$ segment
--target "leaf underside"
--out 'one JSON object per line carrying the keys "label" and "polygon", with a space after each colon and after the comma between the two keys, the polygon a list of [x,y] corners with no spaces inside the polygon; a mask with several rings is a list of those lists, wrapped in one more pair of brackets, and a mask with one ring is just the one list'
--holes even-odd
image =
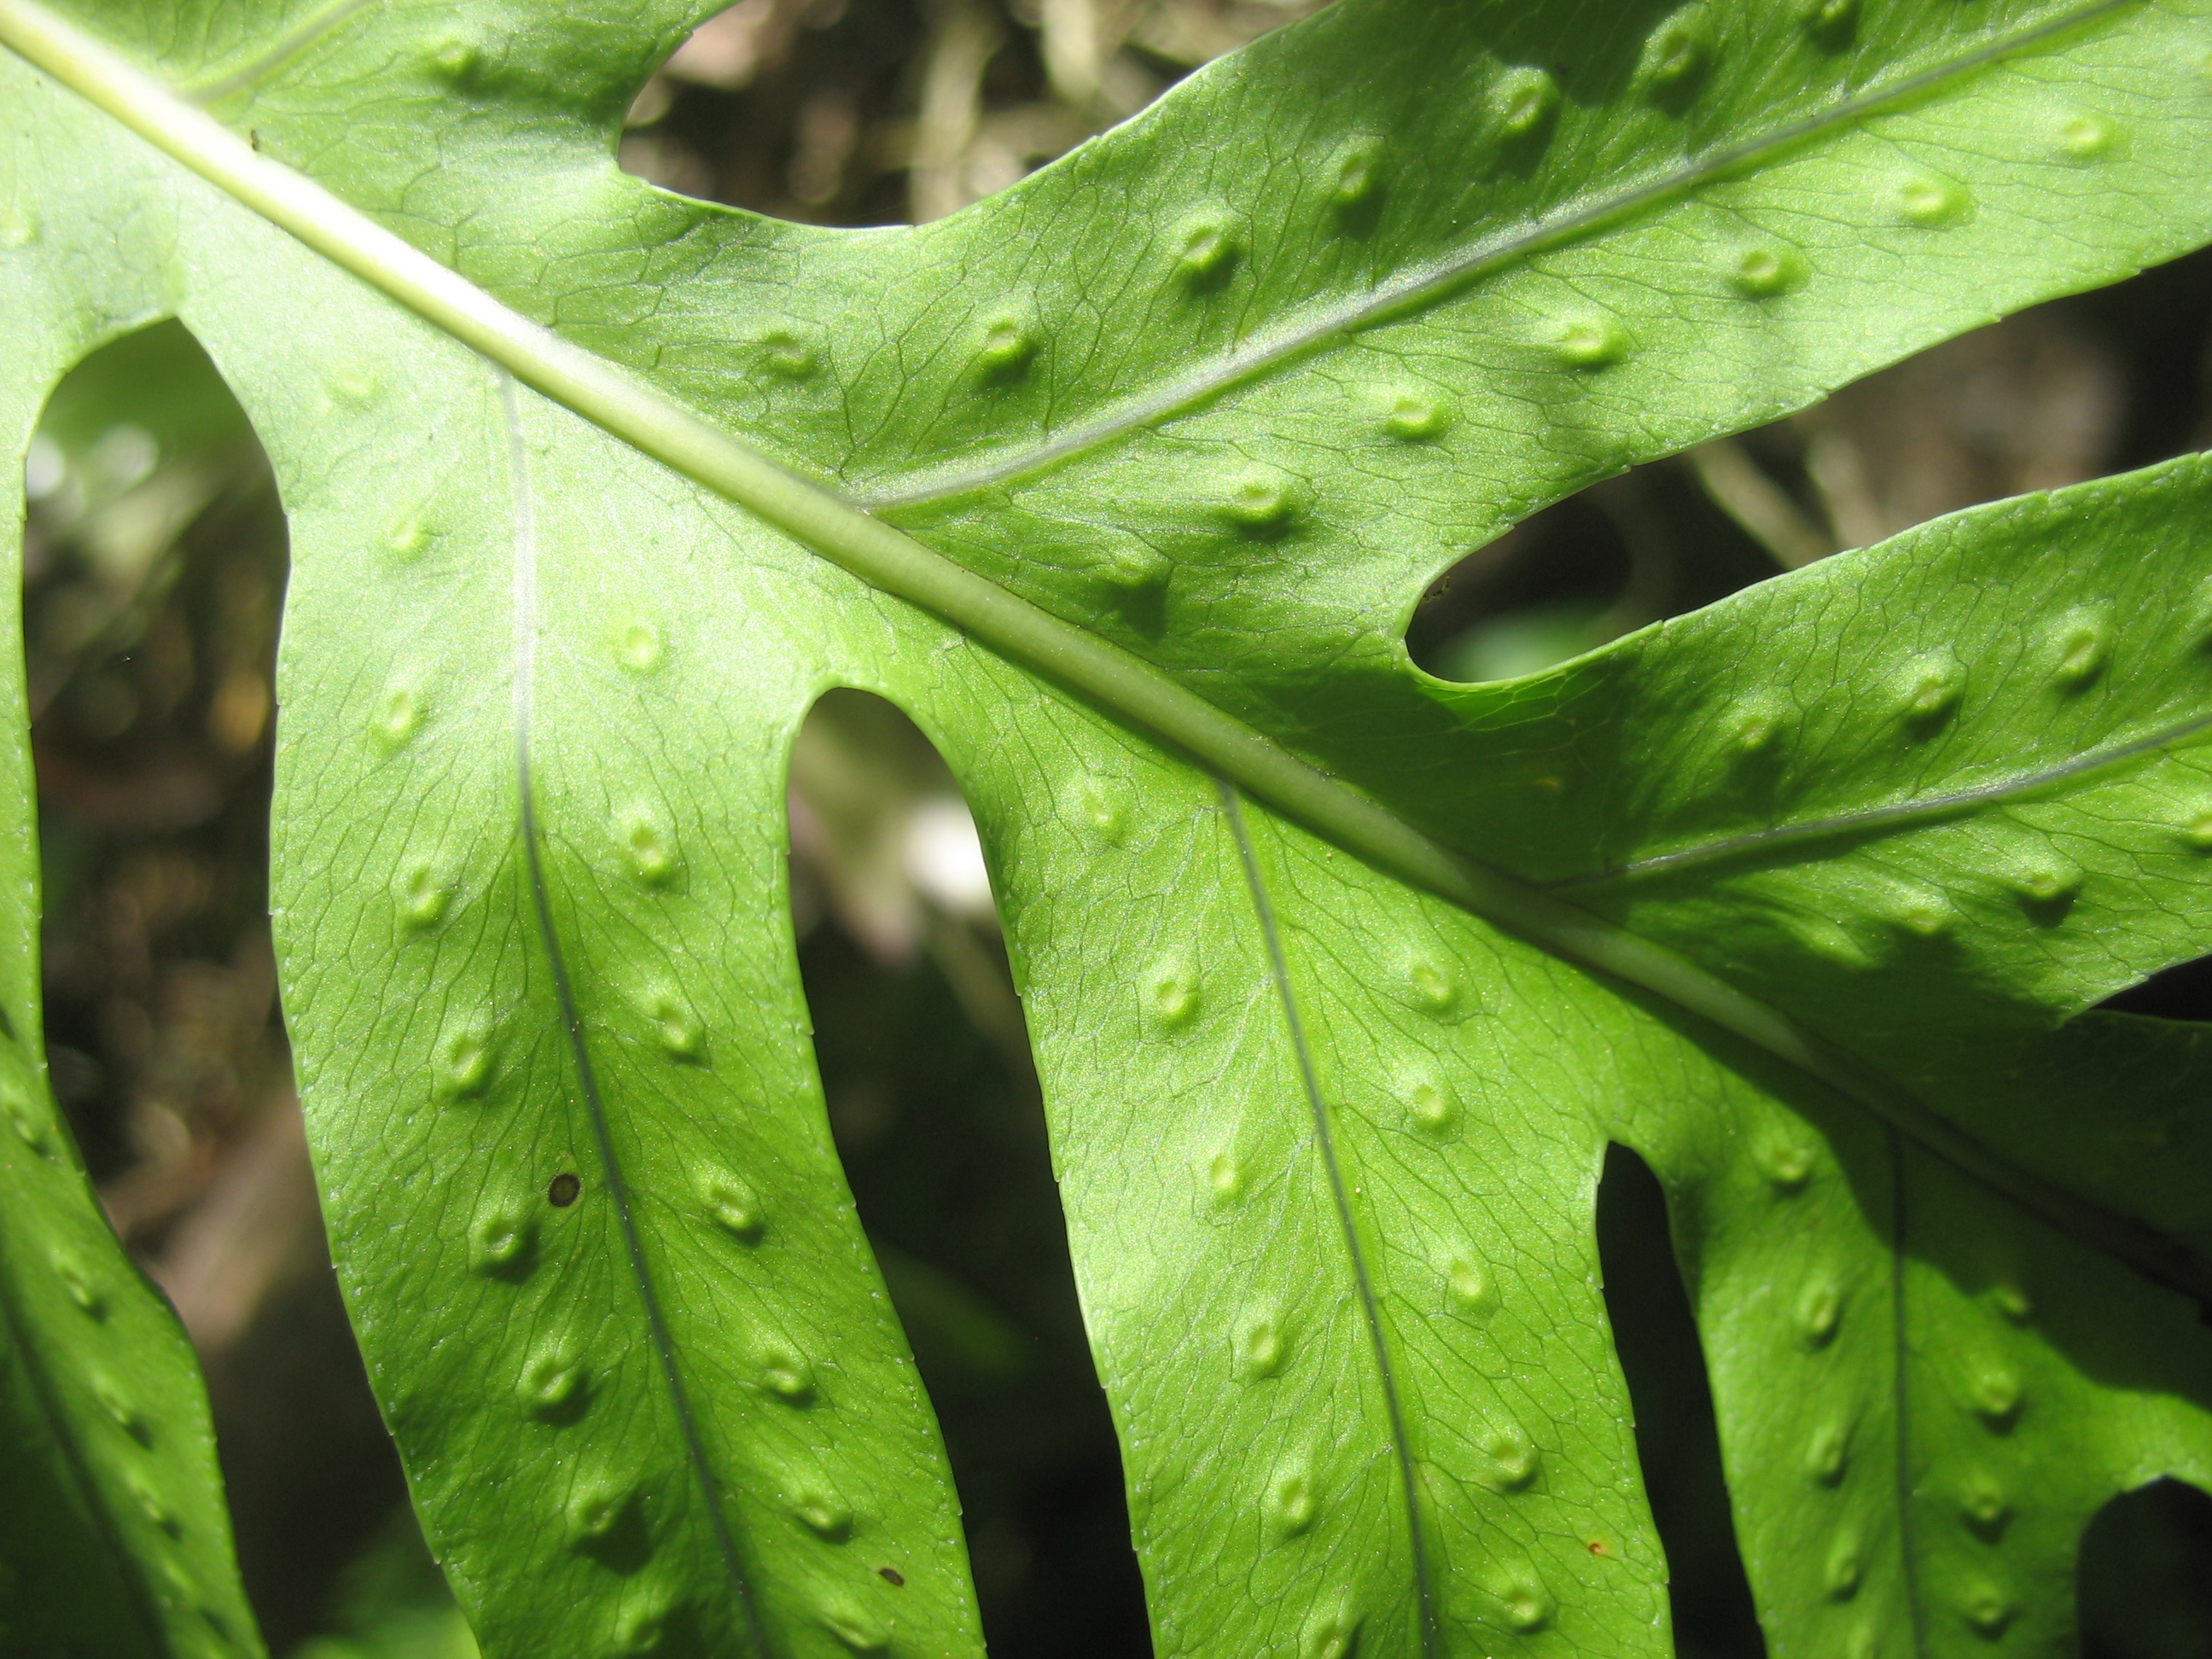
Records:
{"label": "leaf underside", "polygon": [[[2212,238],[2212,6],[1939,3],[1470,7],[1339,0],[1014,190],[926,229],[826,234],[665,197],[616,172],[611,137],[635,86],[696,18],[673,4],[568,15],[519,4],[84,8],[97,35],[494,297],[870,507],[1050,622],[1103,639],[1447,848],[1547,890],[1599,938],[1652,943],[1757,999],[1875,1085],[1857,1092],[1406,882],[1090,697],[894,598],[526,386],[247,211],[21,58],[0,56],[0,387],[19,447],[48,388],[85,351],[155,316],[180,316],[221,366],[272,453],[292,529],[274,877],[286,1000],[341,1279],[428,1531],[489,1653],[970,1653],[980,1646],[949,1475],[823,1121],[786,908],[784,779],[792,732],[826,687],[873,690],[911,711],[952,764],[981,823],[1040,1066],[1087,1324],[1119,1428],[1158,1647],[1171,1655],[1431,1656],[1665,1651],[1665,1585],[1598,1289],[1592,1196],[1608,1141],[1634,1146],[1662,1176],[1702,1330],[1745,1563],[1776,1655],[2063,1652],[2080,1529],[2107,1497],[2165,1472],[2212,1483],[2211,1340],[2192,1303],[2110,1253],[2104,1223],[2157,1240],[2190,1283],[2212,1243],[2198,1034],[2091,1006],[2212,943],[2200,894],[2212,835],[2212,474],[2200,460],[1968,514],[1790,575],[1528,681],[1449,686],[1411,668],[1400,640],[1414,597],[1459,554],[1589,480],[1798,408],[1847,379],[2011,308],[2116,277]],[[11,1332],[70,1320],[12,1229],[3,1235]],[[0,0],[0,39],[48,14]]]}
{"label": "leaf underside", "polygon": [[[103,1214],[46,1077],[38,973],[39,865],[34,834],[36,793],[27,743],[19,605],[0,609],[10,673],[0,678],[3,718],[17,736],[0,754],[0,810],[10,827],[0,854],[0,1652],[30,1659],[81,1654],[258,1655],[262,1650],[235,1566],[204,1388],[186,1337],[168,1304],[129,1260]],[[21,461],[46,392],[70,360],[34,351],[10,361],[24,375],[0,381],[0,449]],[[21,466],[0,469],[0,514],[21,523]],[[0,307],[13,303],[13,286],[0,289]]]}

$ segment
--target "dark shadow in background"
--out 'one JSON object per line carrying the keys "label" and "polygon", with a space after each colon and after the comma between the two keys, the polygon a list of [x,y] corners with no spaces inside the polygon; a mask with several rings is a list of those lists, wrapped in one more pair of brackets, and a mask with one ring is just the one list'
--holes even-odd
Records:
{"label": "dark shadow in background", "polygon": [[[266,1298],[252,1328],[208,1365],[208,1384],[243,1577],[270,1650],[279,1655],[326,1626],[341,1576],[408,1501],[401,1466],[375,1404],[328,1261],[299,1262],[294,1276]],[[403,1532],[411,1539],[412,1525],[403,1515]]]}
{"label": "dark shadow in background", "polygon": [[2081,1659],[2212,1659],[2212,1497],[2190,1484],[2164,1478],[2107,1502],[2084,1533],[2080,1554],[2079,1601]]}
{"label": "dark shadow in background", "polygon": [[[1696,610],[1779,572],[1777,564],[1676,459],[1645,465],[1565,498],[1471,553],[1430,586],[1410,623],[1405,642],[1416,665],[1448,680],[1510,678],[1580,653],[1646,623]],[[1947,379],[1928,386],[1911,360],[1844,392],[1826,412],[1846,432],[1890,418],[1901,398],[1952,398],[1943,431],[1958,464],[1989,487],[1927,508],[1944,511],[2069,478],[1999,477],[2018,437],[2006,424],[2025,421],[2038,395],[2051,395],[2049,360],[2088,357],[2108,375],[2112,407],[2094,410],[2099,433],[2080,477],[2130,471],[2212,443],[2212,248],[2187,255],[2113,286],[2051,301],[1997,327],[2006,343],[1983,354],[1936,347]],[[1826,520],[1810,450],[1824,424],[1818,410],[1739,436],[1738,442],[1802,511]],[[1869,402],[1862,392],[1887,384],[1887,393]]]}
{"label": "dark shadow in background", "polygon": [[56,388],[41,425],[49,485],[29,491],[21,605],[40,810],[44,1031],[56,1091],[118,1233],[175,1305],[201,1350],[241,1574],[270,1651],[280,1655],[323,1626],[338,1577],[405,1500],[400,1466],[373,1399],[323,1242],[276,1003],[266,901],[275,641],[289,563],[287,531],[265,454],[216,367],[181,324],[164,320],[123,337],[88,356]]}
{"label": "dark shadow in background", "polygon": [[[1723,1478],[1712,1401],[1691,1309],[1671,1252],[1663,1189],[1648,1166],[1633,1152],[1610,1147],[1599,1195],[1598,1231],[1607,1303],[1634,1409],[1639,1461],[1670,1568],[1670,1599],[1680,1659],[1763,1659],[1765,1650],[1737,1547]],[[2079,1555],[2080,1659],[2212,1659],[2212,1496],[2184,1481],[2164,1478],[2110,1500],[2084,1531]]]}
{"label": "dark shadow in background", "polygon": [[842,927],[822,922],[802,938],[799,956],[831,1124],[854,1196],[942,1428],[961,1501],[985,1634],[992,1659],[1147,1659],[1152,1649],[1142,1584],[1131,1540],[1118,1444],[1083,1326],[1038,1088],[1018,1024],[992,1036],[978,1027],[943,964],[988,976],[1018,1022],[1002,945],[994,930],[935,915],[935,941],[900,967],[866,952]]}
{"label": "dark shadow in background", "polygon": [[2127,1013],[2188,1023],[2212,1023],[2212,956],[2171,966],[2097,1004],[2100,1011]]}
{"label": "dark shadow in background", "polygon": [[1606,1305],[1633,1408],[1638,1456],[1651,1510],[1668,1560],[1670,1604],[1680,1659],[1764,1659],[1765,1650],[1735,1535],[1722,1465],[1712,1396],[1692,1309],[1673,1254],[1664,1192],[1651,1170],[1638,1154],[1617,1144],[1609,1146],[1598,1196],[1597,1230]]}
{"label": "dark shadow in background", "polygon": [[1152,1652],[1142,1588],[1130,1540],[1119,1448],[1084,1334],[1040,1106],[1031,1079],[1012,1075],[1000,1055],[969,1024],[943,975],[925,957],[904,971],[886,970],[864,955],[842,930],[823,927],[802,945],[800,957],[834,1127],[849,1182],[943,1430],[960,1497],[988,1649],[995,1659],[1137,1659]]}

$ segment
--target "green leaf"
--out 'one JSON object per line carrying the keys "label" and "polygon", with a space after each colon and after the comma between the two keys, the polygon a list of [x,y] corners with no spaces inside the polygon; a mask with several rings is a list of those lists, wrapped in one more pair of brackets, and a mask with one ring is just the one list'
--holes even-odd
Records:
{"label": "green leaf", "polygon": [[[207,1399],[189,1344],[171,1309],[128,1258],[101,1212],[74,1141],[47,1085],[37,963],[39,872],[33,779],[22,675],[20,606],[5,611],[7,674],[0,677],[0,724],[11,734],[0,754],[0,817],[11,827],[0,866],[8,899],[0,918],[0,1649],[12,1655],[252,1656],[263,1651],[238,1576],[217,1469]],[[0,381],[0,451],[19,459],[27,448],[45,393],[75,356],[67,339],[10,337],[10,374]],[[0,516],[22,522],[22,471],[18,464],[0,471]]]}
{"label": "green leaf", "polygon": [[977,811],[1039,1059],[1086,1320],[1119,1427],[1159,1647],[1176,1655],[1488,1655],[1664,1650],[1665,1588],[1598,1287],[1591,1201],[1608,1139],[1636,1146],[1667,1182],[1702,1325],[1751,1581],[1776,1652],[2046,1652],[2066,1644],[2075,1540],[2103,1498],[2162,1471],[2212,1481],[2195,1035],[2083,1010],[2114,987],[2207,948],[2191,745],[2211,716],[2194,593],[2212,564],[2202,463],[1962,517],[1791,576],[1530,680],[1459,687],[1414,672],[1399,637],[1417,593],[1455,556],[1588,480],[1799,407],[1851,376],[2014,307],[2118,276],[2212,237],[2212,12],[2203,2],[1466,6],[1349,0],[1194,77],[1145,116],[998,198],[924,229],[831,234],[679,201],[622,178],[608,157],[619,112],[688,13],[169,4],[74,27],[33,0],[0,0],[11,360],[57,366],[143,319],[175,313],[205,343],[265,439],[292,518],[275,880],[287,1000],[341,1279],[428,1533],[489,1653],[973,1652],[976,1629],[942,1452],[823,1123],[785,908],[783,779],[797,722],[830,685],[881,691],[931,732]]}

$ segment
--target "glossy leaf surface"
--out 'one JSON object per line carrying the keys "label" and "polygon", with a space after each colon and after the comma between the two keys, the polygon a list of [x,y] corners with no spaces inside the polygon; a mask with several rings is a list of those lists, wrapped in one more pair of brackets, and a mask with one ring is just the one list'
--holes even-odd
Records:
{"label": "glossy leaf surface", "polygon": [[[1459,552],[1589,479],[1801,406],[1847,378],[2018,305],[2120,276],[2212,236],[2212,13],[2186,3],[1435,6],[1350,0],[1194,78],[1150,113],[1006,194],[926,229],[830,234],[668,198],[615,172],[608,137],[635,84],[694,19],[680,9],[167,5],[82,19],[0,0],[7,141],[6,336],[28,389],[117,330],[173,313],[221,364],[271,452],[294,528],[276,868],[287,999],[341,1275],[427,1527],[490,1652],[973,1652],[978,1644],[950,1479],[823,1124],[785,908],[783,783],[791,733],[825,687],[873,689],[908,708],[946,753],[981,823],[1041,1066],[1086,1318],[1119,1425],[1160,1650],[1209,1656],[1664,1652],[1665,1587],[1598,1286],[1591,1201],[1608,1139],[1641,1150],[1668,1183],[1700,1318],[1751,1580],[1777,1654],[2060,1650],[2078,1533],[2104,1498],[2161,1472],[2212,1480],[2198,1039],[2089,1005],[2203,949],[2212,483],[2201,463],[1966,515],[1796,574],[1527,682],[1453,687],[1412,670],[1398,638],[1419,588]],[[754,463],[733,429],[842,497]]]}

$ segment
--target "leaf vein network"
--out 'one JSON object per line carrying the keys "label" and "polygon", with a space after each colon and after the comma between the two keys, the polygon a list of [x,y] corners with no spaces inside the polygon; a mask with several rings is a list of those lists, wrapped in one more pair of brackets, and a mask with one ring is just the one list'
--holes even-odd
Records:
{"label": "leaf vein network", "polygon": [[1924,95],[1948,83],[2142,0],[2088,0],[2086,4],[1985,44],[1958,58],[1846,97],[1820,112],[1691,160],[1685,165],[1468,246],[1457,252],[1407,269],[1362,295],[1310,310],[1273,330],[1239,337],[1243,344],[1188,376],[1132,398],[1043,443],[963,471],[910,474],[911,482],[848,484],[847,498],[866,511],[883,512],[927,504],[990,488],[1095,448],[1127,432],[1158,423],[1193,409],[1296,356],[1323,349],[1362,329],[1396,321],[1486,275],[1609,226],[1738,171]]}

